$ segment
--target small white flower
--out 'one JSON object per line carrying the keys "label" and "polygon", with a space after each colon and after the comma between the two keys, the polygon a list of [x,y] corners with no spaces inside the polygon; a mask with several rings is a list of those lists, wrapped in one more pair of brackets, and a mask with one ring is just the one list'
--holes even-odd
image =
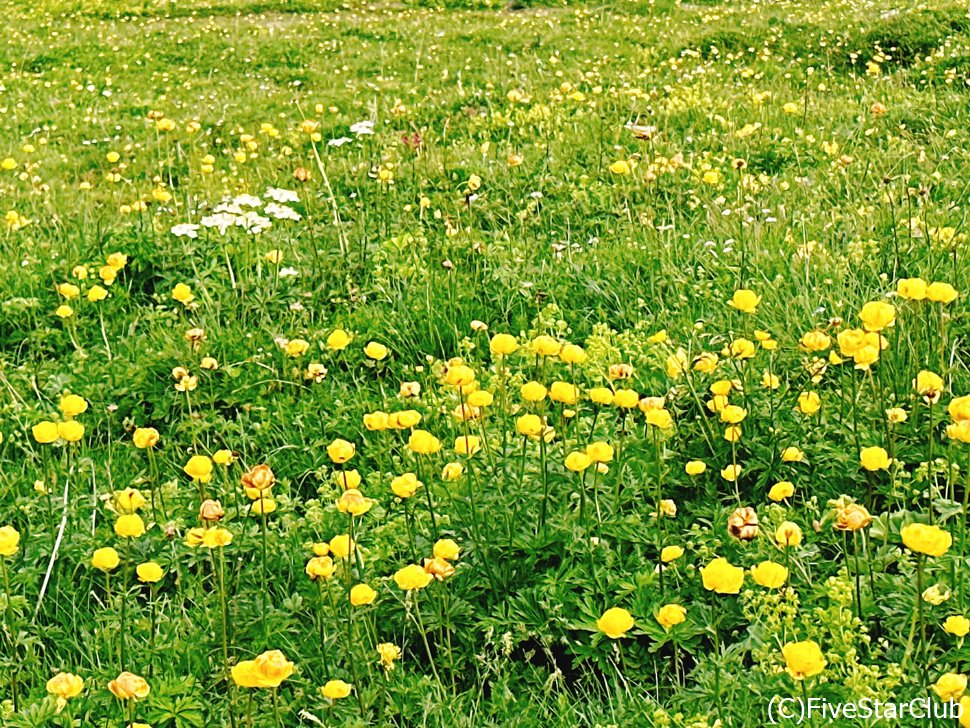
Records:
{"label": "small white flower", "polygon": [[258,207],[262,206],[262,202],[260,198],[249,194],[243,194],[232,199],[233,204],[239,207],[245,206],[250,207]]}
{"label": "small white flower", "polygon": [[374,122],[369,120],[366,120],[355,123],[350,128],[350,132],[358,136],[369,135],[374,134]]}
{"label": "small white flower", "polygon": [[199,222],[203,227],[210,228],[217,228],[220,234],[225,234],[228,228],[236,225],[236,217],[226,212],[218,212],[215,214],[203,217]]}
{"label": "small white flower", "polygon": [[285,205],[279,205],[275,203],[267,203],[264,209],[264,213],[275,219],[298,221],[302,219],[301,215],[291,208]]}
{"label": "small white flower", "polygon": [[347,143],[354,141],[349,137],[342,137],[338,138],[332,139],[328,142],[328,146],[334,147],[338,147],[342,146]]}
{"label": "small white flower", "polygon": [[279,277],[289,277],[298,276],[299,272],[295,268],[291,267],[287,267],[285,268],[281,268],[278,273]]}
{"label": "small white flower", "polygon": [[264,195],[278,203],[282,203],[299,202],[298,194],[294,191],[279,188],[267,187]]}
{"label": "small white flower", "polygon": [[177,237],[186,237],[194,239],[198,237],[198,233],[199,225],[186,223],[178,224],[172,227],[170,233]]}
{"label": "small white flower", "polygon": [[235,224],[252,234],[258,234],[271,227],[271,220],[254,211],[249,211],[235,218]]}

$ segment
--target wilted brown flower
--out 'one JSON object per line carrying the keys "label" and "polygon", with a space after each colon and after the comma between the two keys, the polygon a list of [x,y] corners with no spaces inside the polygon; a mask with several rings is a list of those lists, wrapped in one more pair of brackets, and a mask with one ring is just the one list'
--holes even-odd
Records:
{"label": "wilted brown flower", "polygon": [[735,510],[728,519],[727,524],[727,529],[729,534],[734,537],[744,541],[748,541],[752,540],[758,536],[760,529],[758,516],[754,508],[748,507],[743,507]]}
{"label": "wilted brown flower", "polygon": [[872,522],[873,518],[864,506],[856,503],[849,503],[839,507],[836,512],[836,522],[834,527],[838,530],[847,531],[857,531],[866,527]]}
{"label": "wilted brown flower", "polygon": [[263,491],[267,490],[273,486],[275,482],[275,475],[270,467],[265,464],[259,464],[241,476],[241,483],[245,488],[259,491]]}
{"label": "wilted brown flower", "polygon": [[200,519],[207,522],[216,522],[222,519],[225,514],[222,506],[217,500],[207,499],[201,503],[199,514]]}

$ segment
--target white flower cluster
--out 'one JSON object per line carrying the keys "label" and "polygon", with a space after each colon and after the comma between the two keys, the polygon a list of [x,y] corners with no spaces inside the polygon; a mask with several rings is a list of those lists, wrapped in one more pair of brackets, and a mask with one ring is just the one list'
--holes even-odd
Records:
{"label": "white flower cluster", "polygon": [[297,192],[268,186],[262,197],[272,200],[267,202],[257,196],[244,194],[222,200],[213,210],[212,214],[202,217],[198,224],[188,223],[177,224],[170,229],[171,235],[196,239],[200,228],[213,229],[224,235],[230,228],[238,227],[250,234],[256,235],[271,227],[273,220],[283,220],[298,221],[302,219],[301,215],[286,203],[300,202]]}

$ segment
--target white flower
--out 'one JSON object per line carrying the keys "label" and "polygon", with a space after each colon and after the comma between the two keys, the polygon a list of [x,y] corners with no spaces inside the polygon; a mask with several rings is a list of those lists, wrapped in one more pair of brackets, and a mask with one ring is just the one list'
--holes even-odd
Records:
{"label": "white flower", "polygon": [[262,206],[262,202],[260,198],[252,195],[244,194],[236,197],[232,200],[233,204],[240,207],[244,206],[251,207],[258,207]]}
{"label": "white flower", "polygon": [[299,202],[298,194],[294,191],[279,188],[267,187],[264,195],[278,203]]}
{"label": "white flower", "polygon": [[249,211],[235,218],[235,224],[252,234],[258,234],[271,226],[271,220],[254,211]]}
{"label": "white flower", "polygon": [[236,224],[236,217],[226,212],[218,212],[215,214],[203,217],[199,222],[203,227],[210,228],[217,228],[220,234],[225,234],[227,229]]}
{"label": "white flower", "polygon": [[350,132],[358,136],[369,135],[374,134],[374,122],[369,120],[366,120],[355,123],[350,128]]}
{"label": "white flower", "polygon": [[349,137],[339,137],[341,138],[332,139],[328,142],[328,146],[334,147],[338,147],[342,146],[347,143],[354,141]]}
{"label": "white flower", "polygon": [[170,233],[177,237],[186,237],[194,239],[198,237],[198,233],[199,225],[186,223],[178,224],[172,227]]}
{"label": "white flower", "polygon": [[301,215],[291,208],[285,205],[280,205],[271,202],[266,204],[264,210],[265,214],[276,219],[298,221],[302,219]]}
{"label": "white flower", "polygon": [[239,215],[243,213],[243,211],[240,206],[233,201],[225,199],[214,208],[214,212],[219,213],[227,213],[233,215]]}
{"label": "white flower", "polygon": [[288,267],[284,268],[281,268],[278,273],[279,277],[291,277],[299,275],[298,271],[292,267]]}

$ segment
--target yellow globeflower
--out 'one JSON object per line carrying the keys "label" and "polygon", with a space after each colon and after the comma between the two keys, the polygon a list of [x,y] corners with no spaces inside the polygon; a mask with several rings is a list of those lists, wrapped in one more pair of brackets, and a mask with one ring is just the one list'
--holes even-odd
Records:
{"label": "yellow globeflower", "polygon": [[91,563],[93,567],[106,572],[115,569],[120,563],[120,558],[116,550],[110,547],[105,547],[96,550],[92,556]]}
{"label": "yellow globeflower", "polygon": [[60,438],[68,442],[77,442],[81,440],[85,431],[84,425],[74,420],[57,423],[57,431]]}
{"label": "yellow globeflower", "polygon": [[347,462],[354,456],[356,449],[354,444],[346,440],[337,438],[327,446],[327,453],[333,463],[340,464]]}
{"label": "yellow globeflower", "polygon": [[800,545],[803,538],[803,534],[801,528],[796,524],[790,521],[785,521],[780,524],[775,533],[775,538],[778,544],[783,547],[796,547]]}
{"label": "yellow globeflower", "polygon": [[108,688],[113,695],[122,700],[137,700],[145,698],[150,693],[150,688],[146,680],[139,676],[129,672],[122,672],[118,677],[108,683]]}
{"label": "yellow globeflower", "polygon": [[798,681],[820,674],[824,669],[827,663],[819,645],[812,640],[788,643],[782,647],[782,654],[786,664],[786,670],[792,678]]}
{"label": "yellow globeflower", "polygon": [[959,673],[945,673],[932,685],[932,689],[943,702],[958,701],[964,694],[967,687],[967,676]]}
{"label": "yellow globeflower", "polygon": [[86,411],[88,407],[88,403],[84,398],[74,394],[68,394],[61,398],[59,404],[59,408],[65,417],[71,419]]}
{"label": "yellow globeflower", "polygon": [[740,567],[733,566],[725,558],[715,558],[706,566],[700,569],[703,585],[705,589],[721,594],[738,594],[742,585],[744,577],[744,570]]}
{"label": "yellow globeflower", "polygon": [[21,537],[19,531],[15,528],[11,526],[4,526],[0,528],[0,556],[5,557],[12,557],[17,553]]}
{"label": "yellow globeflower", "polygon": [[136,568],[136,574],[139,580],[145,583],[155,583],[161,580],[164,575],[164,572],[159,564],[153,561],[149,561],[138,565]]}
{"label": "yellow globeflower", "polygon": [[158,431],[152,427],[146,427],[144,428],[136,428],[132,437],[134,445],[140,449],[144,449],[154,447],[158,442],[160,437]]}
{"label": "yellow globeflower", "polygon": [[900,297],[917,301],[924,300],[927,296],[927,284],[922,278],[908,278],[906,279],[900,279],[897,284],[897,293]]}
{"label": "yellow globeflower", "polygon": [[345,349],[351,341],[351,336],[344,329],[336,329],[326,338],[326,346],[332,350],[339,351]]}
{"label": "yellow globeflower", "polygon": [[611,639],[618,639],[623,637],[634,625],[634,620],[632,616],[626,609],[615,607],[607,609],[597,621],[597,625],[598,629]]}
{"label": "yellow globeflower", "polygon": [[32,426],[32,435],[36,442],[40,444],[49,444],[54,442],[59,438],[58,429],[58,423],[49,421],[43,421]]}
{"label": "yellow globeflower", "polygon": [[142,536],[145,532],[145,526],[143,520],[139,515],[133,513],[120,516],[116,521],[114,525],[114,530],[117,535],[124,538],[136,538]]}
{"label": "yellow globeflower", "polygon": [[946,633],[962,638],[970,632],[970,620],[961,615],[951,615],[943,622],[942,627]]}
{"label": "yellow globeflower", "polygon": [[686,610],[683,606],[676,604],[666,604],[660,608],[656,616],[657,622],[667,631],[678,624],[683,623],[686,619]]}
{"label": "yellow globeflower", "polygon": [[773,501],[778,502],[784,500],[793,496],[794,492],[794,485],[788,481],[780,481],[772,486],[768,493],[768,498]]}
{"label": "yellow globeflower", "polygon": [[882,301],[872,301],[865,304],[859,313],[859,317],[866,331],[873,332],[878,332],[892,326],[895,322],[895,309],[892,305]]}
{"label": "yellow globeflower", "polygon": [[375,600],[377,593],[373,588],[366,584],[357,584],[350,590],[350,601],[353,606],[362,606],[371,604]]}
{"label": "yellow globeflower", "polygon": [[47,692],[57,698],[58,713],[64,708],[68,700],[75,697],[80,694],[84,686],[84,680],[80,677],[72,673],[61,672],[47,680],[46,687]]}
{"label": "yellow globeflower", "polygon": [[860,462],[863,468],[869,471],[887,470],[892,464],[887,452],[884,448],[877,446],[863,448],[860,452]]}
{"label": "yellow globeflower", "polygon": [[379,361],[385,359],[389,353],[389,349],[384,345],[378,342],[370,341],[364,348],[364,352],[367,357],[375,361]]}
{"label": "yellow globeflower", "polygon": [[952,545],[952,537],[949,532],[935,525],[929,525],[918,523],[912,523],[902,528],[900,532],[903,543],[909,550],[923,554],[936,557],[944,555]]}
{"label": "yellow globeflower", "polygon": [[433,579],[432,575],[419,565],[413,564],[402,568],[395,573],[394,580],[398,587],[405,591],[417,590],[427,587]]}
{"label": "yellow globeflower", "polygon": [[748,289],[740,289],[735,291],[732,297],[728,302],[729,305],[744,313],[754,313],[761,300],[760,296]]}
{"label": "yellow globeflower", "polygon": [[788,569],[781,565],[771,561],[763,561],[751,569],[752,576],[756,583],[763,587],[771,589],[775,589],[784,585],[788,578]]}
{"label": "yellow globeflower", "polygon": [[[346,698],[351,694],[353,688],[352,685],[342,680],[329,680],[325,685],[320,688],[320,692],[323,697],[331,701]],[[383,652],[382,654],[382,662],[383,660]]]}
{"label": "yellow globeflower", "polygon": [[183,471],[195,481],[201,483],[206,483],[211,482],[213,465],[209,457],[202,455],[195,455],[191,457],[183,468]]}
{"label": "yellow globeflower", "polygon": [[509,334],[500,333],[493,336],[490,342],[490,350],[492,354],[505,356],[515,352],[518,346],[515,337]]}

